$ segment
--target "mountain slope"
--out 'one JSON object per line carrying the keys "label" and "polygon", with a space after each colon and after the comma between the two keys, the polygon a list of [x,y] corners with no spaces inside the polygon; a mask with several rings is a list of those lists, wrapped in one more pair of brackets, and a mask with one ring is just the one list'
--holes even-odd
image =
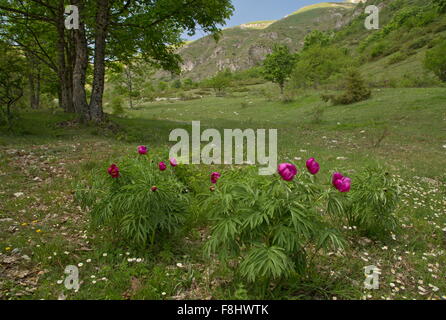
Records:
{"label": "mountain slope", "polygon": [[239,26],[223,30],[221,40],[216,43],[212,37],[208,36],[190,43],[182,48],[180,52],[184,60],[183,69],[183,76],[195,79],[203,79],[227,68],[233,71],[246,69],[258,65],[270,51],[275,43],[287,44],[294,51],[302,46],[305,35],[315,29],[320,30],[336,30],[349,22],[356,5],[351,3],[323,3],[303,8],[282,19],[275,21],[264,21],[249,23]]}

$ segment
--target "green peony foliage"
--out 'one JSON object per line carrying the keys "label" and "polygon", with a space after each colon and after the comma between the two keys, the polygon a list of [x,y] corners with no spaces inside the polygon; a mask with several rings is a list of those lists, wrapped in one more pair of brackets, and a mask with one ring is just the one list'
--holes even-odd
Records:
{"label": "green peony foliage", "polygon": [[277,176],[263,177],[258,175],[255,170],[241,170],[224,174],[217,187],[216,191],[204,201],[203,205],[209,212],[214,222],[210,239],[206,244],[205,249],[208,255],[216,253],[223,259],[240,257],[241,261],[237,268],[240,275],[249,282],[262,282],[287,278],[292,275],[301,274],[307,266],[307,251],[311,248],[323,249],[343,247],[343,241],[339,235],[324,219],[320,210],[323,206],[323,190],[322,186],[314,182],[314,178],[308,173],[299,174],[292,182],[285,182]]}
{"label": "green peony foliage", "polygon": [[76,196],[83,206],[91,209],[92,225],[109,227],[114,233],[123,238],[130,244],[145,246],[149,243],[153,244],[163,238],[176,232],[185,221],[185,214],[187,210],[188,200],[184,185],[178,180],[173,172],[174,168],[169,167],[167,171],[160,171],[157,161],[150,159],[146,156],[140,155],[124,158],[116,163],[119,168],[119,178],[111,178],[104,169],[98,172],[92,172],[89,180],[85,185],[77,187]]}

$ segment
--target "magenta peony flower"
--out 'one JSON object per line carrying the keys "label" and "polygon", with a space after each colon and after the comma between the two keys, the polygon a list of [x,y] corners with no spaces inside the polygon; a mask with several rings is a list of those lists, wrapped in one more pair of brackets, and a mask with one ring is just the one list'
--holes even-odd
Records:
{"label": "magenta peony flower", "polygon": [[159,189],[155,186],[154,185],[151,189],[152,192],[154,192],[158,190]]}
{"label": "magenta peony flower", "polygon": [[164,162],[160,162],[159,164],[159,168],[161,171],[165,171],[167,168],[166,164]]}
{"label": "magenta peony flower", "polygon": [[170,160],[170,164],[172,167],[176,167],[178,164],[175,158],[171,158]]}
{"label": "magenta peony flower", "polygon": [[332,180],[335,187],[335,188],[341,192],[349,192],[351,189],[351,179],[347,177],[345,177],[341,174],[339,173],[335,173]]}
{"label": "magenta peony flower", "polygon": [[139,146],[138,149],[138,153],[141,155],[146,155],[148,151],[147,147],[145,146]]}
{"label": "magenta peony flower", "polygon": [[212,184],[216,184],[221,177],[221,174],[217,172],[213,172],[210,177],[211,181]]}
{"label": "magenta peony flower", "polygon": [[295,165],[288,163],[283,163],[278,166],[278,172],[282,178],[286,181],[292,181],[297,174],[297,169]]}
{"label": "magenta peony flower", "polygon": [[335,186],[336,188],[335,182],[338,180],[343,178],[343,175],[341,173],[337,172],[333,174],[332,181],[333,186]]}
{"label": "magenta peony flower", "polygon": [[108,171],[109,175],[113,178],[118,178],[120,176],[119,172],[119,168],[114,164],[112,164],[108,169]]}
{"label": "magenta peony flower", "polygon": [[306,163],[306,166],[308,170],[312,175],[316,175],[320,170],[320,166],[318,162],[316,162],[314,158],[310,158]]}

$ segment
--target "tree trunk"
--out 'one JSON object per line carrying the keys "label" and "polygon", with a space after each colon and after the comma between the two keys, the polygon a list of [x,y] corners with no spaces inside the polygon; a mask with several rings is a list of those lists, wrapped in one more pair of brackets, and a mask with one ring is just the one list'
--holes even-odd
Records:
{"label": "tree trunk", "polygon": [[90,103],[90,110],[91,120],[95,122],[100,122],[104,120],[104,116],[102,107],[104,87],[105,69],[105,52],[107,31],[107,27],[109,16],[109,0],[97,0],[96,24],[95,33],[95,44],[94,67],[94,74],[92,91]]}
{"label": "tree trunk", "polygon": [[69,33],[69,34],[66,35],[65,47],[66,63],[66,70],[65,74],[66,78],[66,84],[67,88],[70,107],[72,109],[71,112],[76,112],[75,105],[74,107],[73,100],[73,72],[75,59],[74,54],[74,40],[73,35]]}
{"label": "tree trunk", "polygon": [[132,76],[130,66],[126,66],[125,68],[125,72],[127,80],[127,84],[129,93],[129,105],[132,110],[133,108],[133,87]]}
{"label": "tree trunk", "polygon": [[37,70],[36,86],[35,97],[35,103],[36,109],[40,108],[40,101],[41,83],[41,70],[39,67]]}
{"label": "tree trunk", "polygon": [[27,60],[29,69],[28,73],[29,93],[29,97],[30,107],[33,109],[39,109],[40,93],[40,73],[39,62],[33,55],[28,52],[25,52],[25,56]]}
{"label": "tree trunk", "polygon": [[72,101],[72,96],[70,90],[71,84],[68,83],[69,77],[67,73],[66,60],[65,47],[66,49],[65,36],[64,13],[64,2],[60,0],[58,10],[58,18],[57,29],[58,37],[57,44],[58,66],[58,77],[60,85],[60,98],[59,105],[67,112],[74,112],[74,107]]}
{"label": "tree trunk", "polygon": [[30,106],[33,109],[37,109],[38,107],[36,104],[36,94],[35,78],[33,72],[34,71],[30,71],[28,75],[29,87]]}
{"label": "tree trunk", "polygon": [[[89,107],[87,101],[85,86],[86,80],[86,74],[88,63],[88,53],[84,22],[80,17],[79,25],[79,29],[73,31],[74,33],[74,43],[75,53],[72,84],[73,84],[73,102],[74,108],[79,117],[82,122],[86,122],[91,119]],[[83,4],[78,0],[72,2],[79,7],[81,13],[83,9]]]}

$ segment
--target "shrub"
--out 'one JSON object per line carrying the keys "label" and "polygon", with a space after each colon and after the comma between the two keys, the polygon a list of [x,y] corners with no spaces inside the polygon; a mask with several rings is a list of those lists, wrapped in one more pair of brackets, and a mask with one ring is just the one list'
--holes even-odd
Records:
{"label": "shrub", "polygon": [[232,75],[229,69],[224,71],[219,71],[215,76],[208,80],[207,81],[207,85],[213,89],[214,89],[216,96],[224,96],[225,94],[226,89],[231,85],[232,79]]}
{"label": "shrub", "polygon": [[247,169],[232,172],[225,174],[213,194],[202,204],[209,212],[214,223],[210,239],[206,244],[205,249],[208,254],[218,253],[221,259],[241,258],[237,268],[239,275],[249,283],[259,283],[265,287],[273,280],[285,279],[292,275],[298,275],[305,272],[307,265],[307,252],[314,246],[316,251],[321,248],[339,248],[343,246],[343,242],[338,234],[325,222],[319,209],[324,207],[320,201],[323,188],[314,182],[314,178],[308,173],[303,173],[297,176],[293,182],[285,182],[276,176],[272,178],[259,176],[257,171]]}
{"label": "shrub", "polygon": [[379,167],[370,167],[365,169],[362,173],[354,177],[352,187],[352,191],[347,194],[340,196],[337,195],[329,197],[327,210],[333,217],[339,221],[341,225],[346,225],[357,228],[359,232],[366,236],[380,239],[388,236],[390,232],[395,231],[397,224],[397,220],[394,213],[397,207],[399,198],[399,187],[395,179],[387,172]]}
{"label": "shrub", "polygon": [[248,85],[264,83],[265,82],[263,78],[262,69],[261,65],[244,70],[239,70],[233,73],[233,78],[237,84],[244,85]]}
{"label": "shrub", "polygon": [[446,48],[446,40],[445,40],[426,53],[426,57],[424,61],[424,65],[426,69],[433,72],[442,81],[446,82],[446,54],[445,56]]}
{"label": "shrub", "polygon": [[446,0],[433,0],[434,4],[437,6],[438,12],[442,13],[446,13]]}
{"label": "shrub", "polygon": [[405,52],[399,52],[393,55],[392,55],[388,61],[388,65],[392,65],[403,61],[407,59],[408,57],[407,53]]}
{"label": "shrub", "polygon": [[347,71],[344,85],[345,89],[344,93],[337,95],[322,95],[322,99],[327,102],[330,101],[335,105],[342,104],[350,104],[369,99],[371,95],[371,90],[367,87],[358,70],[354,69],[351,69]]}
{"label": "shrub", "polygon": [[296,87],[315,87],[327,81],[331,77],[342,72],[346,67],[355,63],[345,50],[343,49],[331,46],[327,47],[313,46],[300,54],[297,62],[292,74],[291,79],[292,85]]}
{"label": "shrub", "polygon": [[431,23],[436,19],[438,15],[435,9],[426,9],[421,11],[421,10],[414,15],[410,18],[409,18],[405,24],[406,26],[410,28],[419,27],[425,26]]}
{"label": "shrub", "polygon": [[157,89],[162,92],[166,91],[168,88],[168,84],[166,82],[162,81],[161,80],[158,84],[158,88]]}
{"label": "shrub", "polygon": [[[369,36],[360,42],[358,49],[361,53],[372,44],[378,42],[383,39],[391,33],[405,26],[410,29],[410,28],[422,26],[432,21],[433,21],[434,17],[430,11],[423,11],[422,7],[414,6],[404,6],[395,13],[392,18],[390,22],[386,24],[383,28],[378,31],[373,33]],[[382,46],[384,45],[382,44],[374,48],[373,57],[388,53]]]}
{"label": "shrub", "polygon": [[92,225],[109,227],[113,233],[123,238],[130,244],[144,246],[149,243],[153,245],[156,241],[166,237],[176,232],[185,220],[185,212],[187,208],[187,198],[184,192],[185,187],[175,176],[171,169],[161,172],[157,165],[158,161],[149,161],[146,156],[139,155],[131,157],[124,158],[118,162],[119,168],[118,177],[113,178],[107,174],[104,168],[100,171],[93,171],[87,184],[79,185],[76,191],[76,197],[84,208],[91,208]]}
{"label": "shrub", "polygon": [[413,42],[409,44],[408,48],[414,50],[419,49],[427,45],[432,40],[428,37],[425,37],[418,39]]}
{"label": "shrub", "polygon": [[419,74],[415,76],[416,75],[410,74],[403,74],[403,76],[397,80],[396,86],[398,87],[411,88],[415,88],[432,87],[441,86],[441,81],[436,78],[437,77],[430,76],[426,74]]}
{"label": "shrub", "polygon": [[311,122],[315,124],[319,124],[322,123],[325,110],[324,106],[319,105],[315,107],[312,112],[312,117]]}
{"label": "shrub", "polygon": [[376,58],[384,55],[388,49],[388,43],[386,42],[381,41],[374,45],[371,50],[370,55],[372,58]]}
{"label": "shrub", "polygon": [[120,96],[116,96],[114,97],[113,97],[110,103],[111,109],[112,107],[112,113],[115,115],[119,115],[117,116],[124,114],[123,102],[123,98]]}
{"label": "shrub", "polygon": [[187,78],[183,80],[183,87],[186,89],[191,89],[195,87],[195,84],[192,79],[188,78]]}
{"label": "shrub", "polygon": [[174,80],[171,84],[171,88],[174,89],[180,89],[182,87],[182,83],[180,79],[178,79]]}
{"label": "shrub", "polygon": [[303,50],[306,50],[310,48],[315,46],[317,47],[321,47],[328,46],[332,40],[334,36],[335,35],[325,32],[324,32],[317,30],[313,30],[313,31],[306,35],[304,39],[304,45]]}

